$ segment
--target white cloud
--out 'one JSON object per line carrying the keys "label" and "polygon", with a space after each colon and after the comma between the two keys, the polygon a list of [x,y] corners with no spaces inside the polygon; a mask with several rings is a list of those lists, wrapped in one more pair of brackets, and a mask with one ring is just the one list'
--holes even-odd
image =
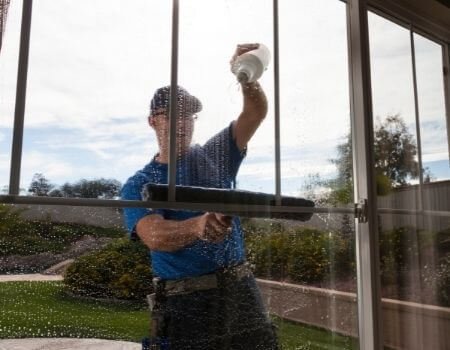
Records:
{"label": "white cloud", "polygon": [[32,176],[36,173],[42,173],[49,179],[65,177],[69,178],[74,171],[74,166],[67,162],[58,158],[58,155],[31,151],[32,152],[27,152],[23,155],[22,166],[22,183],[27,185],[31,182]]}

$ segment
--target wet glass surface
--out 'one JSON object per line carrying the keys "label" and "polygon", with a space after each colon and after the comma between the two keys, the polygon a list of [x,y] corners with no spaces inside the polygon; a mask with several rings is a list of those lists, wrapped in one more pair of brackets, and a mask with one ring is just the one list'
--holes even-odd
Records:
{"label": "wet glass surface", "polygon": [[[129,7],[118,1],[93,1],[85,7],[74,1],[54,2],[46,0],[34,5],[22,180],[22,195],[118,199],[121,184],[154,158],[158,164],[152,172],[158,182],[167,183],[168,121],[168,94],[149,102],[157,89],[170,83],[170,3],[140,1]],[[7,282],[0,284],[2,299],[11,301],[1,306],[0,338],[27,337],[82,337],[122,339],[137,341],[148,334],[149,320],[144,298],[152,289],[147,250],[142,243],[129,241],[123,225],[123,210],[91,208],[36,206],[16,215],[3,205],[0,224],[2,274],[42,273],[49,268],[59,276],[68,265],[63,282]],[[220,330],[222,336],[239,333],[237,347],[252,340],[244,330],[264,324],[263,330],[270,344],[272,323],[276,325],[279,342],[287,349],[332,347],[340,349],[358,348],[354,236],[354,217],[350,215],[314,215],[309,222],[242,218],[246,248],[234,249],[241,243],[237,220],[233,221],[231,231],[238,239],[225,241],[222,249],[215,249],[215,226],[192,245],[201,258],[214,256],[214,262],[238,261],[245,252],[256,278],[267,310],[262,312],[258,298],[245,299],[236,312],[217,311],[231,329]],[[179,184],[248,190],[273,193],[275,185],[273,87],[273,62],[260,80],[269,103],[266,117],[250,142],[235,184],[233,176],[243,155],[230,140],[229,124],[241,114],[243,89],[229,69],[237,44],[261,42],[272,48],[272,1],[209,1],[181,2],[180,9],[179,83],[189,91],[177,99],[176,132],[177,159]],[[317,206],[352,206],[352,188],[345,3],[333,0],[306,4],[290,1],[280,4],[280,52],[282,175],[283,195],[299,196],[314,200]],[[164,211],[167,219],[191,219],[196,214],[183,212],[181,217],[172,211]],[[182,264],[185,269],[204,268],[203,259]],[[191,137],[194,144],[206,145],[203,149],[188,153]],[[18,23],[20,10],[10,15],[11,23]],[[250,309],[241,320],[236,321],[236,313]],[[59,263],[74,258],[75,262],[58,267]],[[256,291],[253,285],[242,292]],[[31,215],[38,211],[39,220]]]}
{"label": "wet glass surface", "polygon": [[[138,342],[143,337],[148,335],[149,320],[145,297],[152,289],[151,282],[152,274],[147,265],[147,251],[143,245],[125,238],[121,212],[115,209],[54,206],[0,206],[0,305],[0,339],[25,337],[118,339]],[[268,319],[275,325],[278,339],[285,349],[295,349],[307,343],[312,349],[331,346],[340,349],[357,349],[357,340],[342,334],[355,336],[357,317],[353,218],[327,215],[320,218],[319,223],[302,223],[287,220],[243,219],[243,228],[246,239],[246,252],[261,294],[261,300],[246,295],[248,286],[255,288],[254,282],[244,277],[237,283],[231,275],[224,274],[223,280],[233,297],[240,301],[239,309],[248,309],[247,319],[235,319],[242,310],[234,310],[237,306],[228,299],[217,298],[217,314],[211,322],[197,327],[194,304],[189,302],[190,314],[181,313],[180,306],[193,298],[173,299],[170,304],[180,316],[192,318],[193,332],[207,327],[210,332],[222,321],[230,325],[234,340],[242,344],[250,340],[245,331]],[[219,291],[213,289],[206,294],[196,292],[194,300],[201,304],[208,298],[214,298]],[[269,314],[261,313],[259,303],[265,303]],[[325,329],[335,329],[340,331],[330,332]],[[265,339],[261,332],[260,340]]]}

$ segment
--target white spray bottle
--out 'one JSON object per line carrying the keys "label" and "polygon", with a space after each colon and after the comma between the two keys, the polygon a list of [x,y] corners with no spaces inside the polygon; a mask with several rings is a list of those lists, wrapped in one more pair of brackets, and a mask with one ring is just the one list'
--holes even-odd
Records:
{"label": "white spray bottle", "polygon": [[268,48],[263,44],[259,44],[259,47],[256,49],[245,53],[237,57],[232,67],[232,71],[236,76],[240,83],[253,82],[259,79],[267,68],[270,61],[270,52]]}

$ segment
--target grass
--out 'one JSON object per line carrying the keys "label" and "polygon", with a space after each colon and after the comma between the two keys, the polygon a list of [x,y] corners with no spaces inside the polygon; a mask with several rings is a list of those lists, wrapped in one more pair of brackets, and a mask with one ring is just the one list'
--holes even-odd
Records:
{"label": "grass", "polygon": [[148,311],[129,304],[116,305],[108,303],[70,298],[63,293],[63,284],[59,282],[9,282],[0,284],[0,338],[49,337],[74,337],[112,339],[138,341],[147,334],[148,322]]}
{"label": "grass", "polygon": [[[72,298],[63,293],[63,284],[59,282],[9,282],[0,284],[0,338],[57,337],[69,337],[113,339],[139,342],[142,338],[148,334],[148,311],[141,306],[128,303],[118,304]],[[275,323],[278,327],[280,341],[285,349],[291,350],[348,349],[357,349],[357,341],[351,338],[338,335],[316,328],[301,325],[275,318]]]}
{"label": "grass", "polygon": [[274,318],[274,321],[278,328],[278,335],[283,349],[296,350],[337,350],[358,349],[358,340],[350,337],[347,337],[318,328],[309,326],[301,325],[293,322],[282,320],[278,318]]}

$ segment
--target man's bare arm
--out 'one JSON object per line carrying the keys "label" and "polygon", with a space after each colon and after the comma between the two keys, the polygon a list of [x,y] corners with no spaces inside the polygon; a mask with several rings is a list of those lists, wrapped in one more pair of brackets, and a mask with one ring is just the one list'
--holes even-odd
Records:
{"label": "man's bare arm", "polygon": [[207,213],[190,219],[180,221],[164,219],[161,215],[154,214],[146,216],[137,222],[136,230],[137,234],[146,246],[147,245],[151,250],[158,251],[174,252],[181,249],[199,239],[210,242],[217,243],[223,240],[231,230],[232,219],[228,216],[216,213]]}
{"label": "man's bare arm", "polygon": [[248,83],[242,84],[243,100],[243,109],[237,120],[233,122],[233,135],[237,145],[240,150],[245,149],[248,143],[266,116],[268,109],[268,104],[266,96],[258,81],[253,83]]}
{"label": "man's bare arm", "polygon": [[[234,138],[238,147],[241,151],[245,149],[249,141],[252,137],[267,114],[268,108],[268,104],[266,96],[262,88],[258,82],[254,82],[252,83],[243,83],[241,84],[243,96],[243,107],[242,111],[238,117],[233,123],[232,129]],[[238,56],[250,51],[258,48],[260,44],[241,44],[237,46],[230,62],[232,68]]]}

